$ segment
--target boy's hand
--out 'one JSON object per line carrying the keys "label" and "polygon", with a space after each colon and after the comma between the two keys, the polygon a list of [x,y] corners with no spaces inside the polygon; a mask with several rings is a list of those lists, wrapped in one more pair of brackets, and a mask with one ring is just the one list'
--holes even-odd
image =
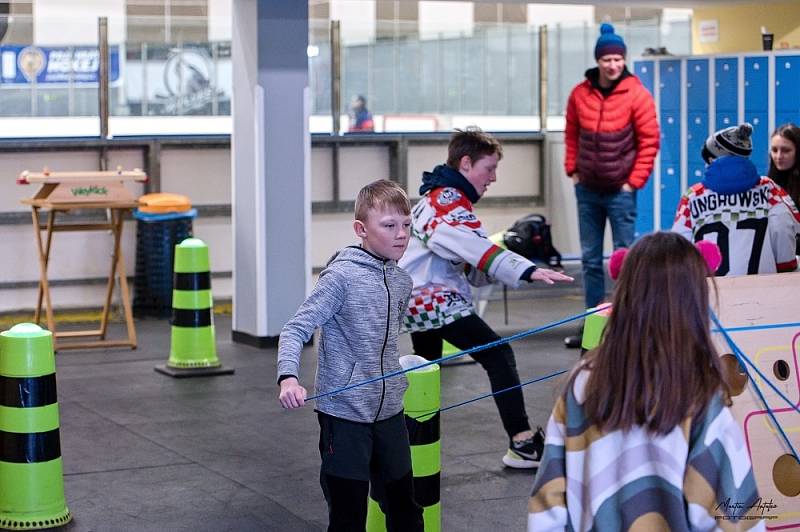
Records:
{"label": "boy's hand", "polygon": [[553,270],[541,268],[537,268],[530,276],[530,281],[542,281],[548,284],[553,284],[556,282],[570,282],[574,281],[574,278]]}
{"label": "boy's hand", "polygon": [[279,396],[279,400],[282,406],[287,409],[298,408],[304,405],[307,396],[307,392],[305,388],[299,385],[298,380],[294,377],[290,377],[281,381],[280,386],[281,390]]}

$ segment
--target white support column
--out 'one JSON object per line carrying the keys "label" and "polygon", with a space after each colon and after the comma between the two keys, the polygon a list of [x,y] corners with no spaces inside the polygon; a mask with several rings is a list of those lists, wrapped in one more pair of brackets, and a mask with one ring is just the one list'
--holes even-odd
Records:
{"label": "white support column", "polygon": [[308,292],[311,280],[310,247],[310,138],[308,128],[308,2],[277,2],[270,0],[234,0],[232,47],[233,73],[232,201],[234,271],[233,280],[233,340],[262,347],[276,344],[282,326],[294,313]]}

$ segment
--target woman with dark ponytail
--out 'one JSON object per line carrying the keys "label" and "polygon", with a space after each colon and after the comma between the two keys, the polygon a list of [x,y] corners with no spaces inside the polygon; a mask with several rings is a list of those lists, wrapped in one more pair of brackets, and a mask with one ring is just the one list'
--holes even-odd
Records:
{"label": "woman with dark ponytail", "polygon": [[[786,191],[796,205],[800,205],[800,158],[797,151],[800,147],[800,127],[790,123],[778,127],[773,133],[770,139],[770,160],[768,176]],[[800,255],[800,242],[798,242],[796,253]]]}

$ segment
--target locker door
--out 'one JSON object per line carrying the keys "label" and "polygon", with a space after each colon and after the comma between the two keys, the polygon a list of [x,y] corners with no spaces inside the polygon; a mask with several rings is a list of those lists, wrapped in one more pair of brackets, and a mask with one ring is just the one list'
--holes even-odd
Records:
{"label": "locker door", "polygon": [[736,110],[727,111],[717,112],[715,122],[714,131],[732,126],[737,125],[737,114]]}
{"label": "locker door", "polygon": [[687,109],[690,111],[707,111],[709,107],[709,98],[708,59],[691,59],[687,61]]}
{"label": "locker door", "polygon": [[768,168],[769,146],[769,138],[770,132],[768,128],[768,114],[765,112],[749,112],[745,114],[745,120],[753,125],[752,144],[752,154],[750,158],[757,168],[761,175],[766,175]]}
{"label": "locker door", "polygon": [[661,216],[661,230],[669,230],[672,226],[676,210],[682,193],[680,185],[680,166],[678,162],[673,163],[661,160],[661,204],[660,208]]}
{"label": "locker door", "polygon": [[661,159],[674,163],[680,163],[680,112],[662,109],[660,117],[661,143],[660,149]]}
{"label": "locker door", "polygon": [[[652,172],[645,186],[637,192],[637,216],[635,224],[635,237],[637,238],[654,230],[654,189],[653,187],[654,175]],[[655,61],[649,60],[639,61],[634,63],[634,72],[649,92],[655,96]]]}
{"label": "locker door", "polygon": [[637,192],[637,216],[635,224],[635,239],[643,235],[654,231],[654,177],[652,173],[645,186]]}
{"label": "locker door", "polygon": [[660,82],[659,86],[660,94],[660,104],[661,110],[680,111],[681,75],[680,60],[661,60],[659,63],[659,72]]}
{"label": "locker door", "polygon": [[744,72],[745,109],[745,113],[752,112],[768,112],[768,57],[746,57],[744,62],[745,74]]}
{"label": "locker door", "polygon": [[636,61],[634,64],[634,73],[651,94],[655,95],[654,84],[655,84],[654,75],[655,62],[651,60],[646,60],[644,61]]}
{"label": "locker door", "polygon": [[687,182],[687,187],[691,187],[692,185],[702,180],[704,176],[705,168],[706,168],[704,163],[691,163],[688,165]]}
{"label": "locker door", "polygon": [[[775,61],[775,96],[776,126],[782,125],[789,121],[800,122],[800,95],[798,92],[800,89],[800,56],[776,56]],[[782,119],[777,119],[779,115]]]}
{"label": "locker door", "polygon": [[715,101],[716,111],[731,111],[736,114],[738,107],[738,61],[736,57],[715,58],[715,88],[716,92]]}
{"label": "locker door", "polygon": [[690,110],[687,117],[687,164],[698,164],[703,165],[704,162],[701,155],[702,147],[709,135],[708,112],[693,112]]}

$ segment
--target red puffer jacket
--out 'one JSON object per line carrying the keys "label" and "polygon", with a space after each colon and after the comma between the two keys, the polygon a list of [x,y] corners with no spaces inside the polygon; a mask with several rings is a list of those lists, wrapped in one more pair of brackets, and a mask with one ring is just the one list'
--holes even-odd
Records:
{"label": "red puffer jacket", "polygon": [[600,192],[617,192],[626,182],[636,189],[644,186],[652,169],[659,146],[659,130],[653,98],[635,75],[629,75],[620,81],[610,94],[605,98],[588,78],[574,88],[568,100],[565,135],[566,148],[565,171],[570,176],[577,171],[584,186]]}

